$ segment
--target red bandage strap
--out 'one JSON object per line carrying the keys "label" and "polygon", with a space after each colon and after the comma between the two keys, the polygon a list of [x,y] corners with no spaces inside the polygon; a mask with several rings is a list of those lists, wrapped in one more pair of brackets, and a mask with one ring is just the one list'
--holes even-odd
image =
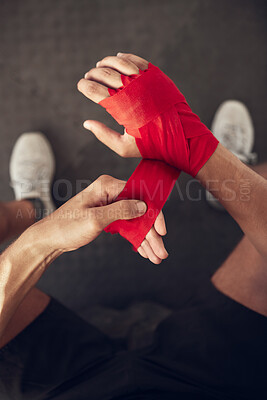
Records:
{"label": "red bandage strap", "polygon": [[173,105],[185,101],[184,97],[177,89],[174,83],[158,68],[150,64],[148,69],[144,71],[140,70],[140,74],[129,77],[121,75],[124,88],[116,90],[110,89],[109,91],[112,96],[101,101],[100,103],[113,117],[118,123],[126,128],[128,133],[139,138],[138,128],[142,127],[155,118],[161,113],[169,109]]}
{"label": "red bandage strap", "polygon": [[129,199],[139,199],[144,201],[147,205],[147,211],[143,216],[129,220],[119,220],[112,223],[105,228],[105,231],[113,234],[118,233],[132,243],[135,251],[136,251],[143,241],[146,235],[154,224],[156,218],[163,207],[180,173],[179,171],[163,162],[159,161],[146,160],[142,160],[137,167],[127,182],[125,187],[116,200]]}
{"label": "red bandage strap", "polygon": [[[143,158],[163,161],[177,169],[175,170],[163,163],[158,164],[153,161],[149,164],[142,162],[129,180],[122,195],[126,195],[126,198],[140,198],[147,202],[148,210],[146,216],[130,221],[118,221],[108,226],[107,231],[114,233],[118,232],[132,243],[135,249],[139,247],[155,220],[160,210],[163,206],[179,174],[178,170],[186,171],[194,177],[216,149],[218,141],[201,121],[197,115],[192,112],[184,97],[175,85],[163,72],[150,63],[148,69],[136,75],[128,76],[121,75],[123,86],[117,90],[109,89],[110,97],[99,103],[116,119],[119,124],[124,125],[128,133],[135,137],[136,143]],[[148,187],[155,188],[159,181],[164,183],[164,196],[160,198],[156,195],[149,199],[139,191],[141,182]]]}
{"label": "red bandage strap", "polygon": [[137,75],[127,76],[121,75],[123,86],[117,90],[109,89],[110,96],[99,103],[120,123],[124,125],[128,133],[135,137],[137,145],[143,158],[147,158],[161,160],[194,176],[211,156],[219,143],[210,131],[191,110],[184,97],[172,81],[158,68],[150,63],[148,69]]}

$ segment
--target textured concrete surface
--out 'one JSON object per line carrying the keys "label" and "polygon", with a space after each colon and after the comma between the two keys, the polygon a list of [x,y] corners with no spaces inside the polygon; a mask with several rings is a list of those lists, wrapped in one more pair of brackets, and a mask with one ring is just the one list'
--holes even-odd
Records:
{"label": "textured concrete surface", "polygon": [[[117,126],[103,109],[88,101],[76,90],[76,83],[82,75],[104,56],[123,51],[139,54],[161,67],[179,86],[188,99],[194,111],[209,125],[219,104],[226,99],[235,98],[245,102],[252,113],[256,131],[255,151],[259,154],[259,161],[266,161],[267,147],[266,133],[267,119],[267,54],[266,50],[267,30],[267,4],[265,0],[155,0],[151,1],[101,0],[0,0],[0,139],[0,186],[1,200],[10,201],[14,195],[9,187],[8,164],[12,147],[21,132],[35,130],[42,130],[51,141],[57,158],[56,179],[68,179],[73,184],[68,194],[63,181],[59,188],[61,200],[79,190],[76,184],[77,180],[91,181],[104,172],[126,180],[134,169],[137,161],[121,159],[107,149],[81,127],[85,118],[99,119],[113,127]],[[157,301],[168,307],[178,307],[189,299],[200,284],[216,269],[241,237],[241,232],[229,216],[211,210],[204,200],[204,192],[196,182],[188,183],[188,177],[182,176],[165,208],[168,230],[166,242],[171,257],[160,266],[154,266],[131,251],[129,244],[120,238],[103,235],[92,244],[74,253],[64,255],[51,266],[40,282],[40,287],[74,309],[82,313],[91,305],[99,304],[111,307],[125,307],[134,301]]]}

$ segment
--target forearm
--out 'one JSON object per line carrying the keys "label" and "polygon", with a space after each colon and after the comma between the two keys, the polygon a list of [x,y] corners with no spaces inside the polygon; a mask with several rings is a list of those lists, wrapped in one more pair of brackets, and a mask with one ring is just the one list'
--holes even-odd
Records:
{"label": "forearm", "polygon": [[98,237],[106,226],[117,220],[141,217],[146,211],[146,204],[139,200],[130,200],[114,201],[125,186],[124,182],[108,176],[102,176],[83,191],[74,197],[48,217],[31,226],[0,256],[0,343],[9,322],[20,304],[26,295],[35,285],[51,262],[63,253],[75,250],[88,244]]}
{"label": "forearm", "polygon": [[33,226],[23,233],[0,257],[0,338],[2,337],[9,322],[27,293],[34,287],[50,263],[62,253],[60,251],[53,249],[45,235],[40,233],[37,226]]}
{"label": "forearm", "polygon": [[267,181],[244,164],[220,144],[217,149],[208,161],[201,169],[197,175],[197,179],[216,197],[236,221],[255,247],[266,260],[267,258]]}

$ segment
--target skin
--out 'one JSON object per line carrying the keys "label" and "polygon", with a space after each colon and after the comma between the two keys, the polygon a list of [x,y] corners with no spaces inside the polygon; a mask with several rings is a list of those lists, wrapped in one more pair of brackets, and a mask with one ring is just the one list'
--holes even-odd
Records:
{"label": "skin", "polygon": [[[137,205],[141,202],[134,200],[114,201],[126,183],[104,175],[50,216],[28,228],[0,257],[0,347],[4,345],[21,331],[43,311],[49,302],[50,298],[33,287],[53,260],[63,253],[77,249],[93,241],[109,223],[118,219],[127,219],[141,216],[146,210],[146,205],[142,202],[143,212]],[[267,217],[266,212],[267,180],[247,167],[220,144],[216,151],[198,173],[197,180],[217,197],[243,230],[246,235],[238,246],[213,276],[212,281],[216,288],[242,304],[263,315],[267,315],[267,293],[266,289],[267,281]],[[134,55],[120,54],[116,57],[107,57],[99,62],[94,70],[90,70],[78,84],[79,90],[92,100],[98,102],[108,95],[108,87],[116,88],[120,81],[118,76],[122,73],[129,74],[137,73],[137,69],[146,69],[148,62]],[[88,120],[84,123],[99,139],[114,151],[124,157],[140,157],[134,138],[127,134],[121,135],[97,121]],[[139,251],[141,255],[157,261],[162,259],[157,252],[164,247],[161,236],[166,233],[164,218],[161,214]],[[249,188],[249,192],[244,201],[242,185],[244,181]],[[5,226],[6,232],[13,233],[7,226],[12,222],[13,226],[15,222],[7,219]],[[267,177],[267,165],[259,171]],[[9,213],[9,218],[14,219],[14,213]],[[24,203],[25,211],[30,205]]]}
{"label": "skin", "polygon": [[[12,201],[14,202],[0,203],[0,216],[1,220],[0,231],[0,243],[7,240],[12,239],[22,233],[35,222],[34,213],[34,209],[32,203],[28,201]],[[169,256],[161,237],[167,234],[165,220],[162,212],[161,211],[156,219],[153,227],[151,228],[142,244],[137,251],[145,258],[149,258],[150,261],[155,264],[159,264]],[[122,191],[126,183],[125,181],[116,180],[117,184],[117,190],[112,200],[114,201],[119,193],[119,191]],[[16,218],[18,214],[20,218]],[[146,249],[146,252],[142,249]]]}
{"label": "skin", "polygon": [[[78,84],[78,90],[91,100],[97,103],[109,96],[108,87],[116,89],[122,86],[121,73],[126,75],[139,74],[139,69],[146,69],[149,63],[136,56],[130,56],[133,60],[110,56],[105,58],[97,63],[96,68],[92,69],[85,74],[85,78],[80,80]],[[140,153],[135,143],[135,139],[125,131],[123,136],[115,131],[110,129],[100,122],[88,120],[84,122],[84,127],[92,131],[97,138],[122,157],[141,157]],[[159,220],[156,225],[157,229],[152,228],[141,245],[137,250],[142,257],[150,259],[154,263],[160,263],[162,259],[167,258],[168,254],[165,248],[162,240],[160,236],[166,235],[166,227],[163,223],[163,215],[160,213]]]}
{"label": "skin", "polygon": [[[0,229],[0,243],[6,240],[12,239],[12,238],[21,234],[21,233],[35,222],[34,209],[32,202],[22,200],[24,201],[14,201],[6,203],[0,203],[0,218],[1,222]],[[16,216],[19,215],[19,218]]]}
{"label": "skin", "polygon": [[[205,187],[219,200],[236,221],[255,247],[263,257],[266,262],[267,258],[267,214],[266,210],[267,188],[267,184],[265,179],[257,174],[249,168],[225,148],[219,144],[216,150],[206,164],[201,168],[196,177],[201,183]],[[86,73],[83,79],[78,82],[78,90],[82,93],[89,99],[97,103],[109,96],[108,88],[119,88],[122,84],[120,76],[122,74],[126,75],[137,74],[140,68],[142,71],[148,67],[148,61],[132,54],[126,54],[118,53],[117,56],[110,56],[106,57],[97,63],[96,67]],[[134,138],[130,136],[125,131],[123,136],[98,121],[90,120],[84,121],[84,127],[92,132],[103,143],[115,152],[123,157],[141,157]],[[244,201],[242,182],[249,189],[249,194]]]}
{"label": "skin", "polygon": [[[98,236],[108,224],[119,219],[129,219],[139,217],[145,213],[147,208],[144,202],[137,200],[128,200],[114,201],[125,185],[123,181],[104,175],[98,179],[52,214],[39,222],[32,225],[0,256],[0,343],[5,342],[4,337],[7,326],[16,312],[19,306],[35,285],[50,264],[63,253],[75,250],[90,243]],[[38,302],[44,306],[48,303],[48,298],[40,298]]]}

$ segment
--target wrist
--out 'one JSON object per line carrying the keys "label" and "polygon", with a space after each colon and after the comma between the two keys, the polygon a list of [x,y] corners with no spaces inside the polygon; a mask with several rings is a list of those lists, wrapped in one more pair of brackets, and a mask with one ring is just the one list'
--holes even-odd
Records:
{"label": "wrist", "polygon": [[53,239],[53,229],[50,221],[41,220],[41,221],[36,223],[28,228],[20,237],[19,239],[23,244],[33,255],[37,255],[45,260],[52,258],[54,259],[61,255],[64,251],[57,246],[57,241]]}

